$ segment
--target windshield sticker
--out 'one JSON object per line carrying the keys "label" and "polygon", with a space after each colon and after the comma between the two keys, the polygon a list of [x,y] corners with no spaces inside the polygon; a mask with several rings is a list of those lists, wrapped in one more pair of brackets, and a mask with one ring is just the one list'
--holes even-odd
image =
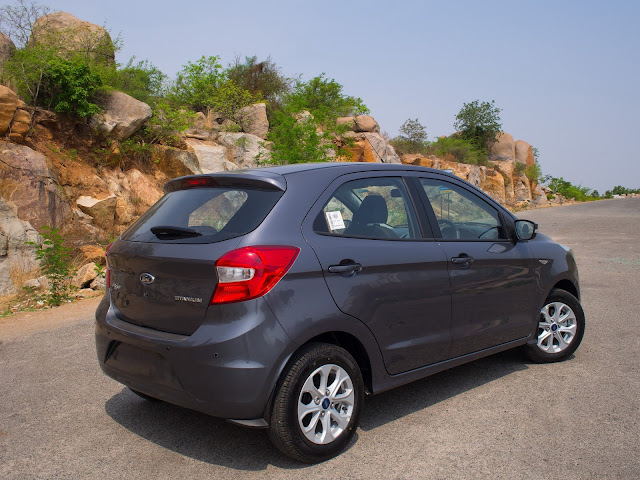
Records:
{"label": "windshield sticker", "polygon": [[340,211],[331,211],[329,212],[325,212],[326,217],[329,227],[332,231],[336,230],[345,229],[345,224],[342,215]]}

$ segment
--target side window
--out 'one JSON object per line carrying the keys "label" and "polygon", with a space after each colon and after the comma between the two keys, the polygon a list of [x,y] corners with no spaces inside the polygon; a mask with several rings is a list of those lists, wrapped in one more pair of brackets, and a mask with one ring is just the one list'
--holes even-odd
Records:
{"label": "side window", "polygon": [[422,185],[435,214],[443,239],[482,240],[491,240],[506,239],[505,230],[502,225],[497,210],[480,198],[463,188],[445,181],[426,179],[419,179]]}
{"label": "side window", "polygon": [[314,231],[321,233],[327,233],[347,236],[366,237],[380,239],[414,239],[420,236],[414,211],[409,200],[409,196],[402,179],[394,177],[375,177],[350,181],[340,186],[333,194],[316,218],[313,225]]}

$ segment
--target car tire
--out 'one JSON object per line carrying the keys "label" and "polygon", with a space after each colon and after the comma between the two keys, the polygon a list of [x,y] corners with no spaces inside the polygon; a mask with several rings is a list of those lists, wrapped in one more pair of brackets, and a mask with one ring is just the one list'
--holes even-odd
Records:
{"label": "car tire", "polygon": [[361,372],[354,358],[343,348],[331,344],[315,343],[306,346],[290,360],[276,389],[269,425],[269,436],[274,445],[285,454],[294,459],[306,463],[317,463],[337,455],[347,446],[358,426],[363,403],[364,385]]}
{"label": "car tire", "polygon": [[136,395],[141,398],[148,401],[153,402],[159,402],[159,400],[155,398],[141,392],[133,389],[129,387],[129,390]]}
{"label": "car tire", "polygon": [[578,300],[569,292],[559,289],[554,289],[548,296],[540,313],[538,327],[536,331],[537,343],[528,345],[524,349],[529,359],[538,363],[550,363],[564,360],[574,353],[582,341],[585,329],[585,317],[584,312]]}

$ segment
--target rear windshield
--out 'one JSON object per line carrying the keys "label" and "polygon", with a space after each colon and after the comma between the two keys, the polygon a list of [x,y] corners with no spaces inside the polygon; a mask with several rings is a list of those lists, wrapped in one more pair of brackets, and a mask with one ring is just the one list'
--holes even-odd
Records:
{"label": "rear windshield", "polygon": [[282,191],[271,191],[248,188],[193,188],[169,193],[163,197],[132,225],[122,236],[124,240],[136,242],[167,243],[210,243],[222,241],[245,234],[253,230],[260,224],[282,195]]}

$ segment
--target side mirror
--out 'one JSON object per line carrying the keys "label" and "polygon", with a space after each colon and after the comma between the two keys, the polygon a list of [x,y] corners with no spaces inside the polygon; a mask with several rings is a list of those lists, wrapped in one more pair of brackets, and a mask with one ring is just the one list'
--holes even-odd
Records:
{"label": "side mirror", "polygon": [[535,238],[538,226],[535,222],[527,220],[522,220],[520,219],[515,221],[515,225],[516,235],[519,240],[523,241],[530,240]]}

